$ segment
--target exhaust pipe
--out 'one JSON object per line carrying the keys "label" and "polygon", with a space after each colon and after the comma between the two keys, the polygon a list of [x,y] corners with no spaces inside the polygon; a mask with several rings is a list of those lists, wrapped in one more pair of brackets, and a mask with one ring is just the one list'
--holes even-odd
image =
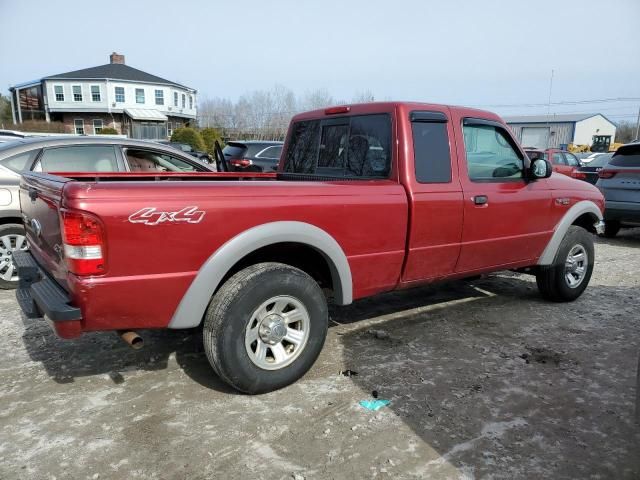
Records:
{"label": "exhaust pipe", "polygon": [[132,348],[136,350],[141,349],[144,345],[143,338],[139,336],[136,332],[132,331],[121,331],[123,330],[117,332],[121,339],[126,343]]}

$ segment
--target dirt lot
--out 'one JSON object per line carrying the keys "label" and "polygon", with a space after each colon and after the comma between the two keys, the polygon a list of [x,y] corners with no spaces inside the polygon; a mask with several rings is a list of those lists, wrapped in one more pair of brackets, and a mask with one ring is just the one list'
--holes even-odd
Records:
{"label": "dirt lot", "polygon": [[[612,240],[598,240],[596,269],[590,287],[578,301],[567,305],[542,302],[531,277],[506,273],[469,283],[462,282],[387,295],[332,312],[333,323],[324,352],[313,370],[298,384],[272,394],[250,397],[230,391],[211,373],[195,332],[145,332],[146,348],[132,352],[113,334],[92,334],[71,342],[57,339],[44,322],[22,319],[11,292],[0,292],[1,373],[0,396],[0,479],[64,479],[339,478],[554,478],[640,479],[640,427],[633,422],[637,362],[640,342],[640,228]],[[365,411],[357,402],[371,398],[373,390],[392,403],[378,412]],[[338,373],[347,368],[359,373],[349,378]]]}

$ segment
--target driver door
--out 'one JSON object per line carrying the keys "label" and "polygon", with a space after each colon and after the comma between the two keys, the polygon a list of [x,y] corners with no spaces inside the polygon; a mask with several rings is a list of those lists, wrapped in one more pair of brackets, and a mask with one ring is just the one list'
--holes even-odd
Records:
{"label": "driver door", "polygon": [[528,168],[529,162],[506,128],[501,123],[480,119],[466,118],[455,125],[461,129],[464,141],[457,144],[459,166],[464,202],[464,219],[461,250],[455,272],[478,272],[535,259],[540,255],[550,236],[549,214],[551,209],[551,196],[546,180],[527,181],[524,174],[525,164]]}

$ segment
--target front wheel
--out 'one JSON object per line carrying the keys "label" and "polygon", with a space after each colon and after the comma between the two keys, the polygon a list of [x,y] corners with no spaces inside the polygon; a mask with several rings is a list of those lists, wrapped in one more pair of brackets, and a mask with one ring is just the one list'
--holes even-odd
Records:
{"label": "front wheel", "polygon": [[594,249],[592,235],[583,228],[576,226],[571,226],[562,241],[552,265],[539,267],[536,277],[537,285],[542,296],[550,301],[563,302],[572,301],[578,298],[585,290],[591,277],[594,265]]}
{"label": "front wheel", "polygon": [[203,334],[205,351],[211,365],[221,379],[242,392],[254,394],[269,392],[291,384],[304,375],[316,360],[323,346],[328,326],[328,311],[325,297],[318,284],[306,273],[296,268],[278,263],[261,263],[249,267],[233,275],[212,298],[205,316]]}
{"label": "front wheel", "polygon": [[24,229],[21,225],[15,224],[0,225],[0,289],[15,289],[18,285],[18,276],[12,259],[14,252],[28,249]]}

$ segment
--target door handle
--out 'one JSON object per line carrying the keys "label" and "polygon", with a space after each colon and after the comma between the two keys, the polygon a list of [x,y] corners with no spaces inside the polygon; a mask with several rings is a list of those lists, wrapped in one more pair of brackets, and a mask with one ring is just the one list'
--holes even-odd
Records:
{"label": "door handle", "polygon": [[472,198],[472,199],[475,205],[484,205],[488,203],[488,197],[485,195],[477,195],[473,197]]}

